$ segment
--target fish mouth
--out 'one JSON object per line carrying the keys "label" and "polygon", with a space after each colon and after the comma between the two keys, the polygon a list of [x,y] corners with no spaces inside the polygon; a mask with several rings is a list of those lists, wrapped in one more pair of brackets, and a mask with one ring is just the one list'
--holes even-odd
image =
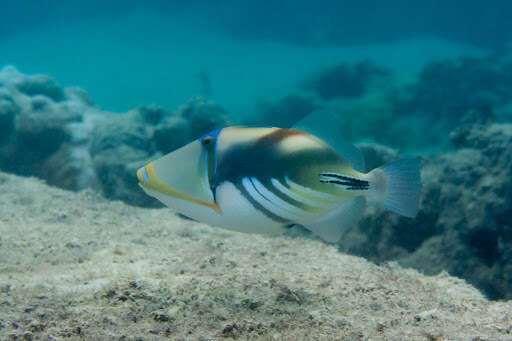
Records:
{"label": "fish mouth", "polygon": [[137,172],[137,177],[139,181],[139,186],[144,187],[150,182],[149,178],[147,174],[146,166],[139,168]]}

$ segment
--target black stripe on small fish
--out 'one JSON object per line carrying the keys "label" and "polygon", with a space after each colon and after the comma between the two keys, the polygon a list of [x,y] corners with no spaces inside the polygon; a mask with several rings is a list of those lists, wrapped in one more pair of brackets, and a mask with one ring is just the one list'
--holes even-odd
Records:
{"label": "black stripe on small fish", "polygon": [[[262,213],[269,218],[275,221],[286,224],[289,223],[289,220],[282,217],[270,211],[264,207],[254,198],[252,196],[245,188],[242,183],[239,183],[234,186],[241,192],[241,193],[250,203],[255,209]],[[261,196],[261,192],[260,194],[254,186],[254,190],[258,192]],[[251,181],[251,185],[253,185],[252,183]]]}
{"label": "black stripe on small fish", "polygon": [[320,183],[327,183],[334,184],[346,187],[346,190],[369,190],[369,182],[365,180],[349,177],[335,173],[322,173],[319,175],[325,179],[320,178]]}

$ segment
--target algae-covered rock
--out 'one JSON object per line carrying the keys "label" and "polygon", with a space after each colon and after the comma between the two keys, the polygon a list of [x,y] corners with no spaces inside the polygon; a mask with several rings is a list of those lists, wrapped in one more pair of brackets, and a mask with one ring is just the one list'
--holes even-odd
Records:
{"label": "algae-covered rock", "polygon": [[125,145],[151,153],[156,151],[151,140],[151,131],[146,123],[140,119],[139,112],[133,111],[122,115],[118,114],[106,113],[102,113],[94,122],[94,129],[90,135],[90,151],[93,156],[106,151]]}
{"label": "algae-covered rock", "polygon": [[389,71],[377,66],[370,62],[364,61],[352,65],[344,63],[339,63],[323,70],[302,83],[302,89],[313,91],[324,100],[330,100],[338,98],[350,98],[359,97],[363,95],[370,85],[376,78],[381,78],[389,75]]}
{"label": "algae-covered rock", "polygon": [[292,126],[306,116],[314,111],[317,106],[313,98],[309,96],[297,94],[291,94],[275,101],[261,101],[258,106],[258,116],[253,118],[253,121],[260,125],[288,128]]}
{"label": "algae-covered rock", "polygon": [[0,84],[5,86],[14,88],[21,93],[31,97],[38,95],[43,95],[55,102],[59,102],[65,100],[65,94],[63,89],[57,82],[47,75],[33,75],[31,76],[23,74],[17,71],[17,69],[11,66],[5,66],[0,73]]}
{"label": "algae-covered rock", "polygon": [[30,76],[19,73],[15,68],[7,66],[0,73],[0,128],[2,132],[0,140],[0,168],[21,174],[42,176],[42,165],[57,152],[63,144],[73,140],[71,125],[82,120],[84,106],[67,99],[62,88],[49,77],[40,75]]}
{"label": "algae-covered rock", "polygon": [[157,148],[164,153],[170,152],[182,146],[188,139],[189,134],[187,122],[184,118],[177,115],[167,116],[154,130],[153,138]]}
{"label": "algae-covered rock", "polygon": [[39,95],[31,98],[30,108],[23,110],[20,114],[16,116],[16,136],[21,148],[29,152],[38,152],[42,158],[49,156],[59,148],[62,143],[71,140],[71,133],[67,124],[82,120],[81,114],[65,104],[57,104],[47,97]]}
{"label": "algae-covered rock", "polygon": [[78,145],[68,142],[62,144],[58,150],[42,163],[37,175],[43,178],[48,184],[65,189],[77,191],[86,188],[100,189],[97,177],[93,165],[93,161],[89,152],[85,145]]}
{"label": "algae-covered rock", "polygon": [[35,75],[33,76],[24,78],[22,81],[14,83],[16,87],[20,92],[30,96],[42,95],[51,99],[56,102],[64,101],[65,95],[63,89],[51,78],[45,75]]}
{"label": "algae-covered rock", "polygon": [[463,58],[456,60],[435,61],[426,65],[420,75],[419,80],[413,87],[413,95],[409,106],[423,109],[428,114],[450,122],[452,127],[457,124],[459,119],[471,109],[481,110],[488,110],[510,102],[510,95],[512,88],[512,63],[505,58],[497,56],[482,58]]}
{"label": "algae-covered rock", "polygon": [[153,136],[154,140],[159,151],[165,154],[174,150],[189,142],[194,140],[215,129],[222,128],[230,125],[231,119],[230,115],[225,109],[211,101],[200,97],[196,97],[191,99],[184,104],[175,112],[171,115],[166,116],[155,128]]}
{"label": "algae-covered rock", "polygon": [[145,195],[138,186],[135,175],[137,169],[149,161],[178,148],[198,137],[214,129],[226,126],[229,120],[229,115],[226,110],[210,101],[199,98],[193,98],[175,112],[171,113],[158,106],[141,107],[124,114],[109,114],[105,113],[95,120],[94,129],[91,133],[89,148],[93,164],[94,171],[98,179],[102,193],[108,198],[121,200],[138,206],[161,206],[157,201]]}
{"label": "algae-covered rock", "polygon": [[152,105],[148,106],[141,106],[137,108],[138,111],[143,120],[149,124],[153,125],[157,124],[165,117],[170,115],[163,107],[155,105]]}
{"label": "algae-covered rock", "polygon": [[115,200],[122,200],[128,203],[139,206],[143,206],[162,207],[156,200],[148,199],[146,194],[139,188],[137,180],[135,176],[138,168],[142,167],[149,157],[144,150],[135,148],[131,146],[123,144],[111,149],[106,150],[99,153],[93,157],[94,170],[99,182],[102,194],[107,198]]}
{"label": "algae-covered rock", "polygon": [[[416,268],[427,274],[435,274],[445,270],[451,274],[465,279],[476,286],[492,299],[512,297],[512,278],[509,274],[512,267],[512,258],[509,251],[512,247],[512,236],[510,226],[512,211],[512,126],[507,124],[492,124],[466,123],[450,135],[456,140],[457,150],[431,158],[424,158],[422,170],[423,191],[420,212],[415,219],[404,218],[378,207],[371,206],[357,228],[349,232],[340,243],[341,249],[354,254],[361,255],[378,262],[397,259],[403,265]],[[397,156],[383,147],[366,144],[361,146],[366,156],[370,155],[370,160],[390,161]],[[376,153],[383,156],[377,157],[371,155]]]}
{"label": "algae-covered rock", "polygon": [[8,93],[5,89],[0,88],[0,143],[4,142],[10,137],[14,130],[14,119],[16,115],[20,112],[21,108],[17,105],[12,97]]}
{"label": "algae-covered rock", "polygon": [[221,128],[230,125],[231,119],[229,112],[227,110],[211,101],[201,97],[195,97],[188,101],[177,110],[176,115],[183,118],[188,123],[188,136],[191,140],[198,138],[207,133],[215,129]]}
{"label": "algae-covered rock", "polygon": [[152,137],[152,131],[140,115],[140,111],[135,110],[122,115],[104,113],[97,117],[94,123],[94,129],[89,136],[88,151],[91,156],[91,164],[98,181],[101,191],[107,198],[126,201],[135,204],[144,205],[144,201],[149,202],[138,187],[136,178],[134,176],[138,167],[142,166],[156,150]]}
{"label": "algae-covered rock", "polygon": [[169,152],[214,129],[228,125],[230,120],[229,114],[226,110],[210,101],[202,98],[193,98],[173,113],[157,105],[141,106],[126,113],[114,113],[103,111],[96,106],[86,91],[76,87],[62,88],[49,77],[41,75],[30,76],[20,73],[14,67],[6,66],[0,73],[0,169],[20,174],[41,177],[51,184],[67,189],[78,190],[90,187],[100,190],[107,198],[118,199],[140,206],[154,206],[156,201],[146,195],[138,188],[135,174],[138,167],[152,159]]}
{"label": "algae-covered rock", "polygon": [[369,171],[382,165],[390,162],[398,160],[400,157],[397,151],[389,147],[373,143],[364,142],[357,144],[357,148],[361,151],[365,164],[366,171]]}

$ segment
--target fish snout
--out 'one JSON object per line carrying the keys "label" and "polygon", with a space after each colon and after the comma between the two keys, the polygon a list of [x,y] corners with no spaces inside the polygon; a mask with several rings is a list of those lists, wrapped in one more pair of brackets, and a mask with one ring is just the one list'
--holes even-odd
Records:
{"label": "fish snout", "polygon": [[139,185],[143,187],[148,184],[150,180],[149,179],[146,168],[148,166],[143,166],[137,170],[137,176],[139,183]]}

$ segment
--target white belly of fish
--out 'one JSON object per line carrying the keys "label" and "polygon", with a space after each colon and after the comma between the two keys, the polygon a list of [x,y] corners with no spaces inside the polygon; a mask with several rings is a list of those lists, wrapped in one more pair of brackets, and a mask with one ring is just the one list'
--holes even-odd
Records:
{"label": "white belly of fish", "polygon": [[231,182],[226,182],[217,187],[216,200],[223,211],[222,215],[216,217],[216,223],[212,222],[212,225],[216,225],[235,231],[251,233],[282,233],[285,229],[282,224],[273,220],[255,208]]}
{"label": "white belly of fish", "polygon": [[209,207],[204,206],[184,200],[168,196],[149,189],[144,189],[146,193],[156,198],[173,210],[198,221],[214,226],[236,231],[248,233],[259,233],[266,234],[281,233],[286,230],[281,223],[275,221],[256,209],[252,205],[233,184],[229,182],[225,182],[217,187],[216,192],[216,201],[222,210],[222,214],[219,214]]}

